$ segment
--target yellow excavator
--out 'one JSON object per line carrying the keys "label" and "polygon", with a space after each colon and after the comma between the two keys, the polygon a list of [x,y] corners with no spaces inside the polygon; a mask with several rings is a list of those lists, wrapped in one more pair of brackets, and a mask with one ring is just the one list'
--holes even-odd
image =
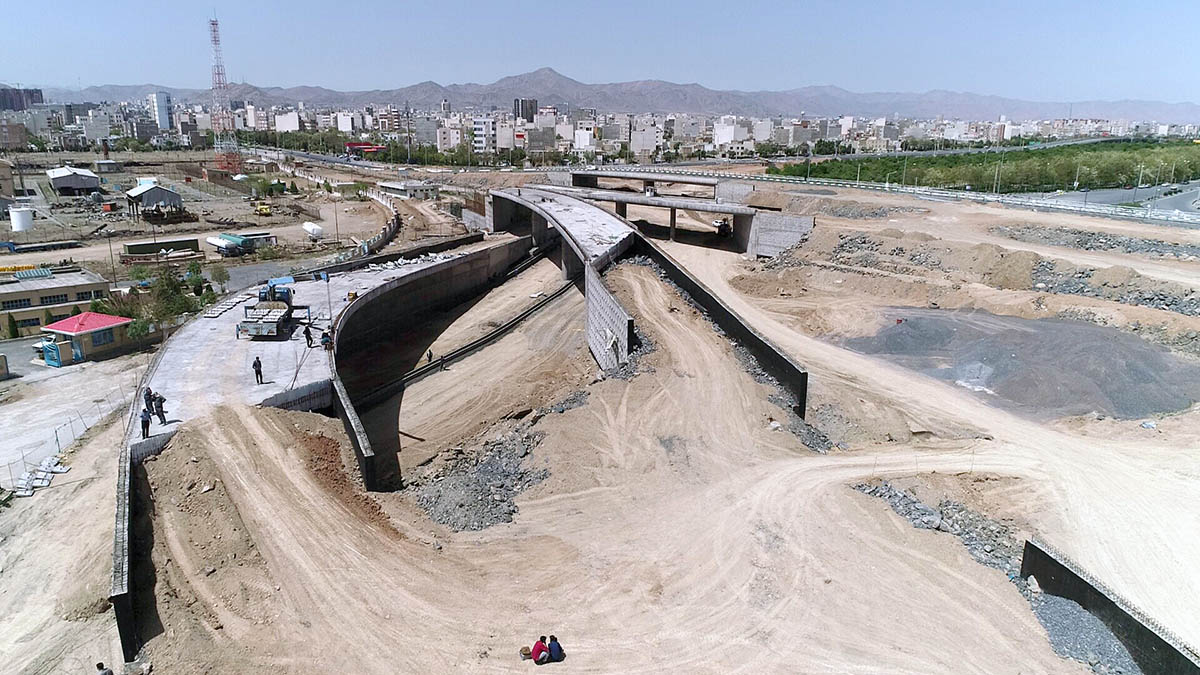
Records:
{"label": "yellow excavator", "polygon": [[271,205],[265,202],[255,205],[255,211],[256,215],[265,216],[272,216]]}

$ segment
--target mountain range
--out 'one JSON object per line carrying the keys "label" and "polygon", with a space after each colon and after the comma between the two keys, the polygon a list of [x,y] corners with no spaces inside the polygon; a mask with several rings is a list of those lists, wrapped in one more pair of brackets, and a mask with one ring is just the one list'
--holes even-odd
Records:
{"label": "mountain range", "polygon": [[[604,112],[631,112],[733,114],[761,117],[811,115],[847,115],[877,117],[935,118],[985,120],[1005,116],[1018,120],[1067,117],[1138,121],[1147,120],[1173,123],[1200,122],[1200,104],[1136,100],[1057,102],[1039,102],[962,92],[935,90],[919,93],[888,92],[858,93],[833,86],[810,86],[782,91],[714,90],[695,83],[683,84],[654,80],[599,84],[583,83],[563,75],[548,67],[527,73],[503,78],[489,84],[440,84],[428,81],[396,89],[360,91],[337,91],[321,87],[305,86],[283,88],[237,83],[230,85],[230,98],[267,106],[303,102],[310,107],[358,107],[375,104],[409,105],[416,109],[435,110],[444,98],[456,109],[468,107],[510,109],[514,98],[535,98],[542,105],[596,108]],[[212,99],[209,89],[185,89],[146,84],[93,86],[78,90],[55,88],[43,89],[47,102],[90,102],[138,100],[155,91],[166,91],[181,103],[206,103]]]}

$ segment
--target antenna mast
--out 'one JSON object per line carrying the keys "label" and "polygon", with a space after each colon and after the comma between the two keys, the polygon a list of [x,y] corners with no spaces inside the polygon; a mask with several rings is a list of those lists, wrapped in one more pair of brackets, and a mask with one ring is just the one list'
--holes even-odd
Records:
{"label": "antenna mast", "polygon": [[213,100],[211,118],[217,167],[232,173],[240,173],[242,168],[242,160],[238,147],[225,72],[222,53],[218,20],[214,18],[209,21],[211,43],[213,60],[212,69],[212,90]]}

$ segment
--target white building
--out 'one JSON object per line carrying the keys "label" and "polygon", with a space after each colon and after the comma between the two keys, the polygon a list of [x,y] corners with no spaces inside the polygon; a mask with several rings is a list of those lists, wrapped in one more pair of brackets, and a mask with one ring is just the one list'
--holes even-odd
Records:
{"label": "white building", "polygon": [[298,112],[292,112],[284,113],[275,115],[275,130],[279,132],[296,131],[300,131],[301,127],[300,116]]}
{"label": "white building", "polygon": [[172,103],[170,95],[165,92],[156,92],[148,95],[148,102],[152,118],[154,119],[160,130],[168,130],[172,128],[171,117]]}
{"label": "white building", "polygon": [[340,112],[336,114],[336,127],[339,132],[351,133],[362,126],[355,118],[355,114],[347,112]]}
{"label": "white building", "polygon": [[594,138],[592,131],[583,129],[576,129],[574,133],[573,143],[576,150],[589,150],[595,147],[593,142]]}
{"label": "white building", "polygon": [[636,154],[654,154],[663,144],[663,134],[662,129],[655,127],[638,129],[631,132],[630,139],[630,151]]}
{"label": "white building", "polygon": [[496,147],[496,124],[494,119],[490,117],[477,117],[473,119],[472,131],[473,133],[473,148],[476,153],[491,153],[495,151]]}

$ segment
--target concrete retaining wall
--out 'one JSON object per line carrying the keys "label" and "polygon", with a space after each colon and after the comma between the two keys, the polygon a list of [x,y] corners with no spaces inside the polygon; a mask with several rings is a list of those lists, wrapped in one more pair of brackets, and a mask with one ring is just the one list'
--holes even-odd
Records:
{"label": "concrete retaining wall", "polygon": [[807,385],[808,373],[782,350],[756,331],[697,279],[647,237],[638,232],[634,251],[649,257],[662,267],[670,279],[692,297],[708,314],[711,319],[731,338],[737,341],[755,357],[763,370],[778,381],[781,386],[796,398],[796,413],[802,417],[806,415]]}
{"label": "concrete retaining wall", "polygon": [[139,464],[148,456],[160,454],[170,440],[178,430],[178,427],[170,430],[130,444],[129,449],[131,463],[135,466]]}
{"label": "concrete retaining wall", "polygon": [[482,241],[485,236],[481,233],[478,232],[429,243],[412,246],[399,251],[358,258],[340,263],[314,268],[311,272],[325,272],[329,273],[340,272],[356,269],[372,264],[378,264],[403,259],[413,259],[429,253],[439,252]]}
{"label": "concrete retaining wall", "polygon": [[605,285],[601,276],[590,264],[585,269],[585,292],[587,312],[586,319],[586,335],[589,349],[600,367],[605,370],[610,370],[628,362],[631,345],[634,341],[633,320]]}
{"label": "concrete retaining wall", "polygon": [[1020,572],[1023,577],[1034,576],[1043,592],[1073,600],[1101,620],[1126,647],[1143,672],[1170,675],[1200,675],[1200,657],[1195,650],[1122,597],[1109,589],[1063,554],[1042,542],[1026,540]]}
{"label": "concrete retaining wall", "polygon": [[797,216],[759,211],[753,218],[752,254],[759,256],[772,257],[796,244],[813,229],[815,218],[811,216]]}
{"label": "concrete retaining wall", "polygon": [[314,382],[288,390],[264,399],[259,405],[289,410],[310,411],[323,410],[331,408],[333,404],[333,396],[332,385],[329,380]]}

